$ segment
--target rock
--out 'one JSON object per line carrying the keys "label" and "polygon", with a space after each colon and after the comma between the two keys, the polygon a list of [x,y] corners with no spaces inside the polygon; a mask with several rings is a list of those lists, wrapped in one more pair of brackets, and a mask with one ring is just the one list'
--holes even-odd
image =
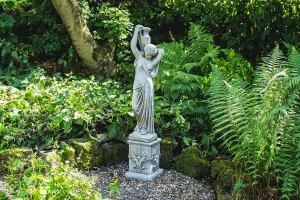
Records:
{"label": "rock", "polygon": [[234,165],[233,161],[227,160],[213,160],[211,164],[211,176],[215,181],[216,179],[216,189],[218,198],[216,199],[224,200],[231,199],[228,197],[232,198],[230,194],[236,181],[237,181],[238,175],[235,168],[235,163]]}
{"label": "rock", "polygon": [[212,160],[211,167],[211,176],[213,179],[217,179],[219,175],[219,174],[228,169],[234,169],[235,167],[234,163],[232,161],[228,160],[214,160],[213,162]]}
{"label": "rock", "polygon": [[76,164],[75,159],[75,150],[72,146],[67,144],[68,143],[62,142],[61,145],[61,149],[60,154],[63,162],[69,161],[70,165],[73,166]]}
{"label": "rock", "polygon": [[8,170],[7,166],[9,166],[12,164],[10,160],[9,160],[10,158],[19,159],[28,159],[29,156],[33,154],[33,153],[32,149],[26,149],[15,148],[11,149],[8,149],[0,151],[0,174],[4,174],[8,172]]}
{"label": "rock", "polygon": [[231,195],[227,193],[224,193],[221,189],[220,191],[220,187],[218,185],[216,189],[217,196],[217,200],[234,200],[235,198]]}
{"label": "rock", "polygon": [[167,169],[171,169],[173,165],[174,159],[174,151],[177,146],[177,142],[174,140],[170,138],[165,138],[167,139],[163,139],[160,144],[160,155],[161,153],[160,160],[160,167]]}
{"label": "rock", "polygon": [[80,169],[89,169],[93,168],[98,167],[101,165],[102,161],[102,150],[101,145],[99,142],[92,140],[94,141],[79,142],[73,139],[70,145],[75,149],[76,161],[77,167]]}
{"label": "rock", "polygon": [[102,134],[96,134],[96,137],[94,137],[98,140],[100,141],[98,142],[107,142],[109,139],[108,134],[104,133]]}
{"label": "rock", "polygon": [[109,141],[102,144],[103,158],[103,164],[106,165],[115,164],[128,161],[128,153],[129,149],[128,145],[125,144],[121,142],[115,141]]}
{"label": "rock", "polygon": [[59,152],[57,151],[59,150],[48,150],[40,152],[41,155],[43,159],[50,163],[59,162],[61,162],[61,156]]}
{"label": "rock", "polygon": [[201,151],[198,148],[194,147],[189,147],[185,149],[184,149],[182,153],[179,157],[177,161],[176,166],[177,171],[178,171],[190,177],[195,178],[202,178],[207,176],[210,172],[210,167],[209,163],[205,158]]}

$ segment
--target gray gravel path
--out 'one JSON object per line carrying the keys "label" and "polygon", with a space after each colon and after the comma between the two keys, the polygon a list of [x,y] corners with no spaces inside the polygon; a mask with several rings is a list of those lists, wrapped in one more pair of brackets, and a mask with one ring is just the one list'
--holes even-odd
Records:
{"label": "gray gravel path", "polygon": [[[130,180],[126,180],[124,176],[128,168],[128,163],[119,164],[108,166],[103,166],[96,170],[85,172],[85,174],[90,175],[94,175],[97,182],[97,187],[101,188],[101,192],[104,198],[108,199],[125,200],[214,200],[215,196],[213,188],[209,185],[208,181],[204,180],[196,180],[192,178],[186,176],[174,170],[164,170],[163,175],[151,182],[146,182]],[[110,195],[109,184],[113,182],[116,178],[117,176],[119,180],[117,185],[121,190],[121,194]],[[7,192],[4,186],[4,179],[0,175],[0,190]]]}
{"label": "gray gravel path", "polygon": [[[135,200],[211,200],[215,199],[214,191],[211,187],[206,180],[196,180],[192,178],[186,176],[174,170],[164,170],[162,176],[158,178],[151,182],[145,182],[130,180],[126,180],[124,177],[125,173],[128,168],[128,163],[122,163],[124,164],[119,164],[105,167],[105,166],[93,171],[87,172],[87,174],[93,174],[97,181],[97,186],[101,188],[103,197],[110,199]],[[112,196],[109,195],[109,184],[115,180],[115,177],[119,177],[119,181],[118,186],[121,190],[121,194],[116,193]]]}

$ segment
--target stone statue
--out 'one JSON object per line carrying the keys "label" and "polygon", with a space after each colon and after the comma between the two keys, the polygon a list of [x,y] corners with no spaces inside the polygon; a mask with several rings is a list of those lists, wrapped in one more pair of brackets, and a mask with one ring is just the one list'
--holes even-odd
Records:
{"label": "stone statue", "polygon": [[[154,89],[153,78],[157,75],[158,69],[158,65],[164,54],[163,49],[158,49],[155,45],[151,44],[151,39],[149,35],[150,28],[141,26],[142,25],[136,25],[131,43],[131,49],[136,59],[134,63],[135,69],[135,77],[133,86],[132,105],[135,116],[137,120],[137,125],[135,129],[135,133],[143,135],[150,134],[155,134],[154,125],[154,106],[153,102],[154,96]],[[140,51],[137,46],[137,41],[139,41]]]}
{"label": "stone statue", "polygon": [[[134,63],[135,69],[135,77],[133,86],[132,105],[137,122],[134,132],[130,134],[128,138],[129,150],[129,171],[125,172],[125,177],[128,179],[147,181],[152,181],[163,173],[163,169],[159,168],[160,146],[161,138],[158,138],[154,128],[154,89],[153,78],[157,75],[158,69],[158,65],[164,54],[163,49],[158,49],[155,45],[151,44],[151,39],[149,34],[150,28],[139,25],[136,25],[131,43],[131,49],[136,59]],[[139,42],[139,49],[137,45]]]}

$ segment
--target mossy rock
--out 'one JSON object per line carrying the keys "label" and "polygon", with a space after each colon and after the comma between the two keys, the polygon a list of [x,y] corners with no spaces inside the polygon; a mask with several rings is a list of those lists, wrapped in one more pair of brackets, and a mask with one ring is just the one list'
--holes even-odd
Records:
{"label": "mossy rock", "polygon": [[234,200],[233,196],[231,194],[225,193],[224,193],[222,189],[221,190],[219,186],[217,186],[216,190],[217,196],[217,200]]}
{"label": "mossy rock", "polygon": [[57,151],[59,150],[49,150],[41,152],[41,157],[45,160],[50,163],[59,162],[61,162],[61,156],[59,152]]}
{"label": "mossy rock", "polygon": [[236,171],[234,162],[230,160],[213,160],[211,164],[211,176],[216,182],[217,191],[218,193],[223,194],[229,193],[231,192],[234,185],[237,180],[238,176],[239,176]]}
{"label": "mossy rock", "polygon": [[129,149],[128,145],[125,144],[121,142],[115,141],[109,141],[102,144],[103,158],[103,164],[105,165],[109,165],[124,162],[128,161],[128,155]]}
{"label": "mossy rock", "polygon": [[34,153],[33,152],[32,149],[26,149],[15,148],[11,149],[8,149],[0,151],[0,174],[4,174],[8,173],[8,168],[6,167],[11,165],[10,157],[11,158],[18,159],[22,159],[26,160],[30,158],[27,158]]}
{"label": "mossy rock", "polygon": [[166,138],[162,140],[160,144],[160,154],[161,152],[160,161],[160,167],[167,169],[169,169],[173,167],[174,157],[174,151],[177,146],[177,142],[174,140],[170,138]]}
{"label": "mossy rock", "polygon": [[210,165],[203,154],[198,148],[194,147],[189,147],[185,149],[184,149],[182,153],[179,157],[177,161],[176,166],[177,171],[178,171],[190,177],[195,178],[202,178],[207,176],[210,172]]}
{"label": "mossy rock", "polygon": [[76,161],[77,167],[80,169],[89,169],[93,168],[98,167],[101,165],[102,161],[102,150],[101,145],[100,143],[96,141],[78,142],[75,140],[73,140],[70,145],[75,149]]}
{"label": "mossy rock", "polygon": [[69,161],[70,165],[73,166],[76,164],[75,159],[76,155],[75,154],[75,150],[72,146],[67,144],[68,143],[62,142],[61,145],[61,149],[60,153],[62,161],[64,162]]}
{"label": "mossy rock", "polygon": [[228,169],[235,169],[235,165],[234,165],[233,161],[229,160],[215,160],[211,162],[211,177],[214,179],[218,179],[216,178],[220,175],[219,174]]}

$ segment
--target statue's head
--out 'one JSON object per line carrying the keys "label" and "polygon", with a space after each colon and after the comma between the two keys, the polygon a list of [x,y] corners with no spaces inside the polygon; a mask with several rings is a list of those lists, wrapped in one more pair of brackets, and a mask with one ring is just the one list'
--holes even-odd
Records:
{"label": "statue's head", "polygon": [[157,55],[158,51],[157,47],[155,45],[151,44],[147,44],[144,49],[146,59],[150,60],[155,56]]}

